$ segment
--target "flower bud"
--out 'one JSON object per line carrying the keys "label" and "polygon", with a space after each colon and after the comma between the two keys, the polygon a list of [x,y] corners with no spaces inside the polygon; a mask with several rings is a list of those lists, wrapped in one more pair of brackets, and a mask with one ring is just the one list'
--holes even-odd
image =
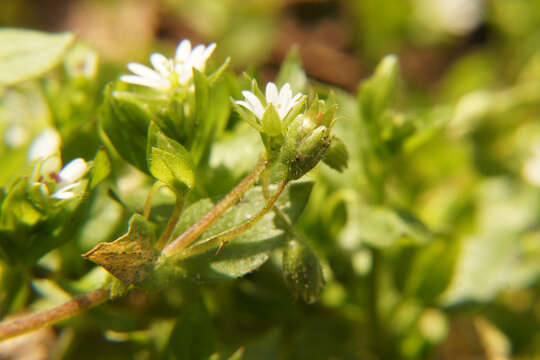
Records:
{"label": "flower bud", "polygon": [[298,116],[291,124],[288,130],[284,144],[281,150],[280,159],[281,164],[285,169],[288,180],[296,180],[313,168],[321,159],[330,144],[329,129],[323,125],[317,126],[309,117]]}
{"label": "flower bud", "polygon": [[324,279],[321,266],[317,257],[313,251],[306,243],[296,240],[290,240],[287,244],[283,253],[283,269],[287,286],[294,292],[296,297],[300,297],[306,302],[311,304],[317,301],[324,286]]}
{"label": "flower bud", "polygon": [[333,136],[331,140],[330,146],[325,153],[323,158],[323,162],[335,170],[341,172],[346,168],[347,168],[349,156],[346,146],[340,138]]}

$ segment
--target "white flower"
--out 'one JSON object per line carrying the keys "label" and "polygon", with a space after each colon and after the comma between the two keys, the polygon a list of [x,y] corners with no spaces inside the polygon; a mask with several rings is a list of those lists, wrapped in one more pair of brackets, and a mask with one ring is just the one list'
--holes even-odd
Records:
{"label": "white flower", "polygon": [[56,198],[61,200],[68,199],[75,197],[77,194],[71,190],[77,187],[80,183],[79,179],[80,179],[84,176],[88,169],[87,164],[83,158],[78,158],[73,160],[63,167],[57,175],[55,179],[58,182],[57,186],[60,188],[54,192],[51,196],[52,198]]}
{"label": "white flower", "polygon": [[135,75],[121,75],[120,80],[129,83],[151,87],[159,90],[166,91],[170,89],[176,82],[183,86],[187,86],[193,77],[193,68],[203,72],[207,61],[214,51],[216,47],[215,42],[206,47],[200,43],[192,49],[189,40],[183,39],[177,47],[174,59],[169,59],[159,53],[152,53],[150,56],[150,62],[154,69],[138,63],[128,63],[127,66]]}
{"label": "white flower", "polygon": [[[272,82],[269,82],[266,87],[265,93],[265,100],[266,106],[272,104],[276,110],[281,120],[283,120],[292,108],[301,102],[303,95],[299,93],[293,97],[289,83],[285,83],[282,87],[279,92],[276,85]],[[252,91],[241,91],[246,101],[240,100],[235,101],[237,104],[242,106],[251,111],[258,119],[262,120],[265,110],[265,108],[258,97]]]}

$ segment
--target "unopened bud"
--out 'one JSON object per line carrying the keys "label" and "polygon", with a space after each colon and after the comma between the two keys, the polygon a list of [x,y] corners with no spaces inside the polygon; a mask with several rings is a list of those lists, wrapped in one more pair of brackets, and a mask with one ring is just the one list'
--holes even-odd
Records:
{"label": "unopened bud", "polygon": [[300,116],[293,121],[289,128],[284,145],[281,150],[280,159],[281,164],[286,170],[288,179],[293,180],[298,179],[314,167],[321,159],[330,144],[329,133],[329,129],[324,126],[319,126],[315,128],[316,124],[308,117]]}
{"label": "unopened bud", "polygon": [[296,240],[292,240],[288,242],[283,253],[283,269],[286,283],[290,289],[294,292],[295,296],[301,298],[308,303],[313,303],[317,301],[324,286],[324,279],[321,266],[317,257],[313,251],[306,243]]}
{"label": "unopened bud", "polygon": [[331,143],[328,149],[325,153],[323,158],[323,162],[332,168],[340,172],[341,172],[347,167],[349,155],[346,146],[340,138],[333,136],[331,140]]}

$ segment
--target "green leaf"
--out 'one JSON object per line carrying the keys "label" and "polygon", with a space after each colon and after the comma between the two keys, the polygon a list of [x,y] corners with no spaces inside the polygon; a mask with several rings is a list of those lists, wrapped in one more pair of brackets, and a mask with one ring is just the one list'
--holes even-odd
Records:
{"label": "green leaf", "polygon": [[134,214],[130,220],[128,232],[113,242],[107,243],[101,243],[88,252],[81,256],[103,267],[117,278],[127,284],[137,284],[143,281],[149,276],[152,271],[158,255],[156,251],[152,246],[154,239],[154,232],[150,225],[144,217],[138,214]]}
{"label": "green leaf", "polygon": [[202,301],[198,301],[191,304],[186,308],[173,329],[166,349],[166,359],[179,359],[202,360],[207,360],[214,350],[214,331],[212,321],[207,309]]}
{"label": "green leaf", "polygon": [[287,55],[280,68],[277,78],[276,82],[279,87],[283,86],[287,82],[290,84],[293,91],[293,93],[300,92],[304,92],[306,87],[307,81],[307,77],[302,64],[299,51],[297,46],[293,46]]}
{"label": "green leaf", "polygon": [[[216,255],[218,247],[212,247],[197,255],[185,259],[177,263],[188,275],[200,279],[207,280],[228,279],[242,276],[258,268],[267,260],[272,250],[283,245],[285,240],[285,234],[282,225],[272,212],[268,212],[254,227],[242,234],[234,238]],[[260,187],[256,187],[247,192],[239,203],[230,209],[201,236],[202,240],[192,246],[201,245],[206,239],[240,225],[253,216],[263,207],[265,202]],[[290,222],[294,224],[302,212],[309,198],[312,187],[312,182],[299,182],[290,184],[280,197],[276,204],[289,218]],[[185,212],[176,230],[177,235],[181,233],[207,213],[218,200],[212,201],[205,199],[191,205]],[[276,188],[271,187],[271,191]]]}
{"label": "green leaf", "polygon": [[149,128],[147,149],[148,167],[152,175],[170,187],[177,194],[183,193],[193,187],[195,181],[194,166],[193,162],[189,153],[181,144],[165,136],[156,125],[152,122]]}
{"label": "green leaf", "polygon": [[36,31],[11,28],[0,29],[0,87],[12,85],[19,82],[37,77],[48,71],[58,64],[61,60],[62,56],[68,47],[73,42],[74,38],[73,33],[64,33],[52,34]]}
{"label": "green leaf", "polygon": [[368,121],[371,119],[377,119],[386,108],[391,100],[397,84],[399,66],[397,57],[394,55],[388,55],[380,62],[375,71],[374,75],[367,80],[361,85],[359,93],[359,99],[363,117]]}
{"label": "green leaf", "polygon": [[150,114],[146,109],[132,98],[116,95],[113,89],[113,85],[109,84],[105,90],[105,95],[103,104],[101,108],[101,125],[104,131],[111,143],[118,152],[122,158],[141,170],[148,173],[146,158],[146,149],[148,128],[150,121]]}
{"label": "green leaf", "polygon": [[101,182],[108,177],[111,171],[111,165],[110,160],[104,147],[101,147],[98,151],[95,157],[93,162],[93,166],[90,177],[91,179],[90,184],[90,188],[93,189]]}
{"label": "green leaf", "polygon": [[348,221],[340,236],[340,240],[345,247],[351,249],[356,249],[361,247],[366,244],[372,246],[381,248],[395,245],[398,241],[403,240],[403,244],[411,243],[422,244],[431,241],[433,235],[427,227],[418,219],[409,213],[391,208],[375,206],[369,206],[357,204],[353,202],[349,202],[347,207],[348,215]]}
{"label": "green leaf", "polygon": [[406,293],[422,300],[424,304],[433,304],[437,298],[449,285],[453,275],[459,252],[459,241],[455,240],[451,240],[445,241],[441,240],[437,240],[422,248],[414,258],[412,268],[407,280],[405,288]]}

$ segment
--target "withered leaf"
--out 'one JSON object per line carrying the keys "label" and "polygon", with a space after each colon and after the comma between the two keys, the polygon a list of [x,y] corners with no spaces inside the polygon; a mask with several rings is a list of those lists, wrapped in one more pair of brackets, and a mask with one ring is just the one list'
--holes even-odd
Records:
{"label": "withered leaf", "polygon": [[87,253],[81,256],[103,267],[118,279],[127,284],[137,284],[145,280],[151,272],[158,257],[158,253],[152,246],[154,236],[154,232],[144,217],[138,214],[134,214],[130,220],[128,232],[113,242],[99,244]]}

